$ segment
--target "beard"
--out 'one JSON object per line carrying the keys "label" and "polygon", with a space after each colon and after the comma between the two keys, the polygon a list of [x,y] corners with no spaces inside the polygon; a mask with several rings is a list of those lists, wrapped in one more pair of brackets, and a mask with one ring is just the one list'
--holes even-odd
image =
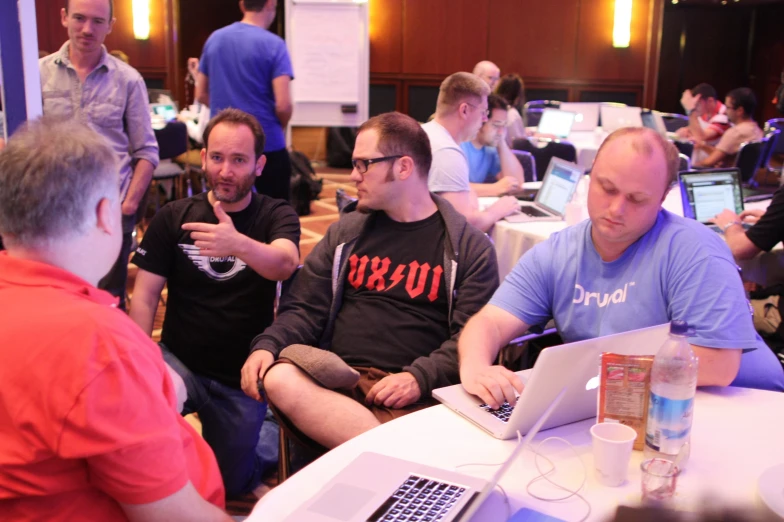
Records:
{"label": "beard", "polygon": [[217,188],[221,182],[216,182],[217,176],[209,178],[214,198],[218,201],[225,203],[235,203],[240,201],[250,193],[254,184],[256,176],[251,172],[246,178],[238,179],[233,183],[232,189],[225,190],[218,190]]}

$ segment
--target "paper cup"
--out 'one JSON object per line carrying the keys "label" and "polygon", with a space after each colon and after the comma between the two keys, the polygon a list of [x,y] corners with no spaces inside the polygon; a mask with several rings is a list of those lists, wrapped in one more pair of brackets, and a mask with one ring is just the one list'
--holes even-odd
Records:
{"label": "paper cup", "polygon": [[637,436],[636,431],[631,427],[618,423],[605,423],[595,424],[591,429],[594,463],[597,479],[601,484],[613,487],[620,486],[626,481],[632,449]]}

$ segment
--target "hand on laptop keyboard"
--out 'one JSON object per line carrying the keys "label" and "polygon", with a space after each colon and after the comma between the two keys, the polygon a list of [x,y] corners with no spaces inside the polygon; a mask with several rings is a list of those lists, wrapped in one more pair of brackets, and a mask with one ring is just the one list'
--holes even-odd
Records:
{"label": "hand on laptop keyboard", "polygon": [[513,372],[501,366],[469,367],[465,366],[461,368],[461,379],[463,387],[467,392],[477,396],[492,409],[497,410],[505,401],[513,406],[524,388],[522,380]]}

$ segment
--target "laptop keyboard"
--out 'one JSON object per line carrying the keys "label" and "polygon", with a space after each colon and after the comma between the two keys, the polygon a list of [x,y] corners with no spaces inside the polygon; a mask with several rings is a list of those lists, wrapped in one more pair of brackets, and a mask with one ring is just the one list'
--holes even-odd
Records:
{"label": "laptop keyboard", "polygon": [[522,213],[532,217],[543,217],[551,215],[546,213],[541,211],[535,207],[527,205],[523,205],[525,206],[521,206],[520,211]]}
{"label": "laptop keyboard", "polygon": [[435,480],[411,474],[394,493],[368,518],[368,522],[404,521],[409,522],[429,522],[442,521],[466,491],[465,487]]}
{"label": "laptop keyboard", "polygon": [[506,401],[496,410],[491,409],[489,405],[485,403],[479,405],[479,407],[491,414],[503,422],[508,422],[510,417],[512,414],[514,407]]}

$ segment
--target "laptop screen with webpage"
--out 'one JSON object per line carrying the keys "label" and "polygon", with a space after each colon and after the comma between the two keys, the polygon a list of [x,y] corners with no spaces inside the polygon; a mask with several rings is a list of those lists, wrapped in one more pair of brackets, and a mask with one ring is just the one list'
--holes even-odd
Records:
{"label": "laptop screen with webpage", "polygon": [[538,133],[543,134],[553,135],[559,138],[566,138],[569,134],[575,118],[575,113],[554,109],[547,108],[543,110],[537,131]]}
{"label": "laptop screen with webpage", "polygon": [[732,209],[737,215],[743,211],[743,200],[738,169],[729,169],[720,171],[692,172],[680,173],[680,181],[683,199],[684,215],[704,223],[719,214],[725,209]]}
{"label": "laptop screen with webpage", "polygon": [[543,182],[536,199],[536,203],[557,214],[563,215],[567,204],[571,198],[583,173],[583,169],[575,164],[556,158],[552,158],[545,175]]}

